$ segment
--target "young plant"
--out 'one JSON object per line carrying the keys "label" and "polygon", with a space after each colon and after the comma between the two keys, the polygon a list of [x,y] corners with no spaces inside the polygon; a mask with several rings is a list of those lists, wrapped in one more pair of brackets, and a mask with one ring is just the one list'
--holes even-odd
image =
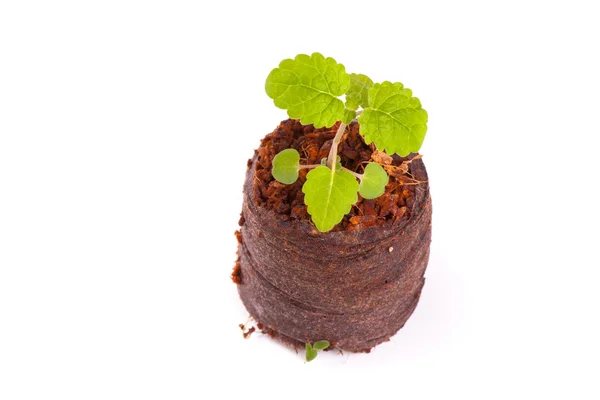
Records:
{"label": "young plant", "polygon": [[[328,158],[319,165],[300,165],[300,153],[293,149],[285,149],[274,157],[272,173],[274,178],[283,184],[293,184],[298,178],[300,169],[310,169],[302,189],[305,195],[305,204],[313,222],[319,231],[327,232],[340,222],[358,200],[357,192],[365,199],[377,198],[384,193],[389,177],[380,164],[374,162],[368,163],[362,174],[349,170],[341,165],[337,152],[347,126],[358,117],[359,131],[367,144],[374,143],[378,150],[391,155],[396,154],[403,156],[419,151],[427,130],[427,113],[421,106],[419,99],[412,96],[412,91],[401,84],[387,81],[375,83],[367,76],[360,74],[348,74],[343,65],[318,53],[310,55],[300,54],[293,59],[285,59],[267,77],[265,88],[267,95],[273,99],[276,106],[286,110],[290,118],[299,119],[303,125],[313,124],[315,128],[330,127],[340,121]],[[339,98],[345,94],[345,101]]]}
{"label": "young plant", "polygon": [[313,360],[317,357],[318,351],[323,350],[329,347],[330,345],[329,341],[325,340],[321,340],[316,342],[312,345],[308,342],[306,344],[306,361],[309,362]]}

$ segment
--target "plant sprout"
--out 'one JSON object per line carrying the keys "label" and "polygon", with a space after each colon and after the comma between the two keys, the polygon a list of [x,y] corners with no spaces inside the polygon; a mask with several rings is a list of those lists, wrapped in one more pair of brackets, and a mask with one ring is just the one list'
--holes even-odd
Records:
{"label": "plant sprout", "polygon": [[[318,53],[310,55],[300,54],[293,59],[285,59],[267,77],[265,88],[267,95],[273,99],[276,106],[286,110],[290,118],[299,119],[303,125],[313,124],[315,128],[330,127],[339,122],[339,127],[334,138],[328,157],[321,165],[300,165],[300,154],[294,149],[286,149],[277,154],[273,160],[272,175],[278,181],[285,184],[293,184],[298,178],[300,169],[309,168],[302,190],[305,195],[305,204],[313,222],[320,232],[327,232],[340,222],[358,200],[357,192],[365,199],[373,199],[382,195],[389,180],[387,173],[381,165],[375,162],[368,163],[362,174],[349,170],[341,165],[337,152],[347,126],[354,120],[358,119],[359,131],[367,144],[374,143],[378,150],[391,155],[396,154],[403,156],[418,152],[425,138],[428,116],[418,98],[412,96],[412,91],[401,84],[387,81],[375,83],[364,74],[348,74],[343,65]],[[345,102],[338,97],[345,95]]]}
{"label": "plant sprout", "polygon": [[320,340],[311,345],[310,342],[307,342],[305,347],[306,349],[306,361],[309,362],[313,360],[317,357],[318,351],[323,350],[329,347],[330,346],[330,342],[326,340]]}

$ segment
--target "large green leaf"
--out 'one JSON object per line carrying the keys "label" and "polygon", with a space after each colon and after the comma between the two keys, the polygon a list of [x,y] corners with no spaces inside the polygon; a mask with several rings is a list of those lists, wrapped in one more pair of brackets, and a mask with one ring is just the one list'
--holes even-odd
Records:
{"label": "large green leaf", "polygon": [[307,180],[303,186],[302,190],[305,194],[305,203],[312,220],[319,231],[325,232],[330,230],[343,219],[344,215],[350,212],[351,206],[357,202],[358,183],[353,175],[347,171],[338,169],[335,172],[326,166],[320,166],[310,171],[307,175]]}
{"label": "large green leaf", "polygon": [[292,184],[298,179],[299,173],[299,162],[300,156],[297,150],[293,149],[285,149],[275,156],[272,162],[272,176],[278,181],[285,184]]}
{"label": "large green leaf", "polygon": [[368,98],[369,108],[364,110],[359,117],[360,133],[364,136],[367,143],[374,142],[378,150],[391,154],[396,153],[403,157],[413,152],[418,152],[424,140],[427,128],[428,113],[422,108],[419,99],[412,96],[412,91],[403,87],[402,83],[392,83],[387,81],[380,84],[375,84],[368,90]]}
{"label": "large green leaf", "polygon": [[338,64],[333,58],[326,58],[319,53],[314,53],[310,56],[301,53],[293,59],[282,60],[278,68],[273,69],[266,80],[265,89],[269,97],[273,99],[276,106],[282,109],[286,109],[290,118],[300,119],[302,124],[313,124],[316,128],[325,127],[330,127],[336,122],[342,120],[345,114],[343,102],[336,97],[345,94],[350,85],[350,76],[346,73],[345,68],[342,64]]}

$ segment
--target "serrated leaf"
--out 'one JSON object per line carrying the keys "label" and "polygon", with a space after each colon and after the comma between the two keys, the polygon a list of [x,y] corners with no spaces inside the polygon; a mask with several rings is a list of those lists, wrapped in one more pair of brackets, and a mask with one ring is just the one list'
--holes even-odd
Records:
{"label": "serrated leaf", "polygon": [[373,82],[370,78],[365,75],[361,74],[356,74],[352,73],[350,76],[350,86],[346,95],[346,101],[345,105],[348,109],[356,111],[359,106],[365,108],[369,106],[368,99],[368,90],[373,86]]}
{"label": "serrated leaf", "polygon": [[366,167],[359,186],[359,194],[365,199],[373,199],[379,197],[385,192],[385,188],[389,181],[389,177],[383,167],[377,163],[371,162]]}
{"label": "serrated leaf", "polygon": [[302,190],[305,194],[305,203],[312,220],[319,231],[326,232],[330,230],[343,219],[344,215],[350,212],[351,206],[357,202],[358,183],[353,175],[344,170],[336,169],[335,172],[326,166],[320,166],[310,171],[307,175],[307,180],[303,186]]}
{"label": "serrated leaf", "polygon": [[326,340],[322,340],[318,341],[313,344],[313,348],[316,350],[323,350],[329,347],[330,346],[330,342]]}
{"label": "serrated leaf", "polygon": [[300,156],[297,150],[293,149],[285,149],[275,156],[272,162],[273,167],[272,172],[273,177],[278,181],[285,184],[292,184],[298,179],[299,163]]}
{"label": "serrated leaf", "polygon": [[380,84],[374,84],[368,91],[369,108],[364,110],[359,117],[360,132],[365,138],[367,144],[374,142],[378,150],[391,154],[396,153],[404,157],[412,152],[418,152],[424,140],[427,128],[427,112],[422,108],[419,100],[412,96],[412,91],[403,87],[402,83],[392,83],[387,81]]}
{"label": "serrated leaf", "polygon": [[301,53],[293,59],[282,60],[278,68],[273,69],[266,80],[265,89],[269,97],[273,99],[276,106],[282,109],[286,109],[290,118],[300,119],[302,124],[313,124],[316,128],[325,127],[330,127],[336,122],[341,120],[345,114],[344,103],[336,97],[345,94],[350,85],[350,76],[346,73],[345,68],[342,64],[338,64],[333,58],[326,58],[319,53],[314,53],[310,56]]}
{"label": "serrated leaf", "polygon": [[306,361],[309,362],[313,360],[317,357],[317,351],[311,347],[310,343],[306,343],[306,348],[305,346],[306,352]]}

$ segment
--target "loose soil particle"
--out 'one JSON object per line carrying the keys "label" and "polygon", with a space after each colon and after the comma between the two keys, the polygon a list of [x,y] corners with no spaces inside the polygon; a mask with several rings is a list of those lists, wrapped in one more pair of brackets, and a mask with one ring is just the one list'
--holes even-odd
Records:
{"label": "loose soil particle", "polygon": [[391,175],[385,194],[374,200],[360,199],[349,215],[329,233],[320,233],[314,227],[306,210],[301,189],[307,170],[301,170],[299,180],[293,185],[281,185],[271,177],[271,161],[278,152],[289,147],[299,150],[303,164],[317,164],[327,156],[336,128],[317,130],[310,126],[303,126],[293,119],[282,122],[274,132],[266,136],[248,164],[238,239],[238,262],[232,278],[236,281],[241,300],[264,332],[294,346],[319,340],[334,342],[339,349],[351,351],[368,351],[374,346],[387,340],[401,328],[416,307],[423,285],[431,238],[431,203],[425,168],[419,156],[389,157],[365,144],[358,132],[357,123],[350,125],[340,147],[340,156],[345,167],[360,173],[368,160],[380,161]]}

